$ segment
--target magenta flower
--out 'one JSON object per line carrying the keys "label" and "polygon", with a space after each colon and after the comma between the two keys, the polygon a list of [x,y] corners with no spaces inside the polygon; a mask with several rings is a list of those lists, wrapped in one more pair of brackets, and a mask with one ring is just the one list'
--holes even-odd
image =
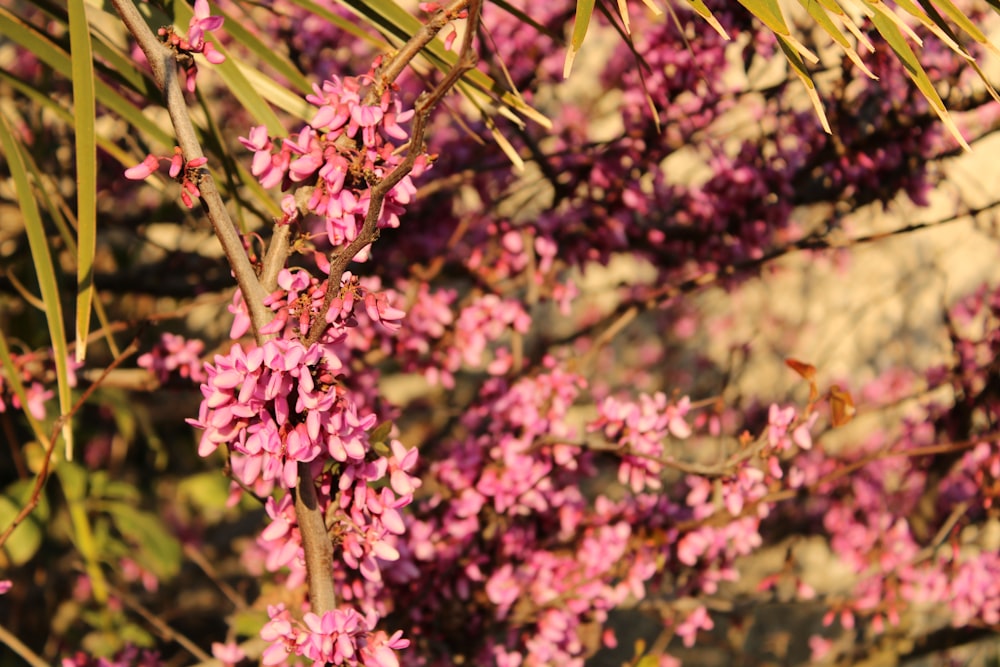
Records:
{"label": "magenta flower", "polygon": [[213,642],[211,648],[214,657],[224,663],[224,667],[233,667],[247,656],[244,652],[235,642],[225,643]]}
{"label": "magenta flower", "polygon": [[[194,9],[194,15],[189,23],[188,34],[189,50],[193,52],[203,52],[206,46],[205,33],[218,29],[223,25],[224,19],[220,16],[211,16],[208,0],[195,0]],[[217,56],[222,56],[216,52]],[[224,58],[218,62],[223,62]]]}
{"label": "magenta flower", "polygon": [[150,154],[138,165],[132,167],[125,170],[124,174],[127,179],[134,180],[143,180],[158,170],[159,166],[159,158]]}

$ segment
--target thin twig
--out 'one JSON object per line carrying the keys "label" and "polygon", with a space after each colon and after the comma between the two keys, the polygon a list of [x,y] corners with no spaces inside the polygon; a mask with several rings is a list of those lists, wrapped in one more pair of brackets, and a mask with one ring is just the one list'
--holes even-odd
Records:
{"label": "thin twig", "polygon": [[126,591],[109,586],[112,594],[119,598],[124,604],[138,614],[151,625],[154,630],[165,640],[175,642],[200,661],[208,661],[213,658],[190,639],[176,630],[143,605],[134,597]]}
{"label": "thin twig", "polygon": [[44,660],[26,645],[4,626],[0,623],[0,641],[11,649],[32,667],[50,667],[49,663]]}
{"label": "thin twig", "polygon": [[131,342],[104,370],[100,377],[83,392],[81,396],[68,412],[55,420],[49,440],[51,445],[46,452],[27,503],[19,512],[10,525],[0,536],[0,546],[1,548],[17,527],[27,518],[39,503],[40,495],[48,478],[52,459],[56,448],[57,440],[64,424],[71,419],[107,376],[126,359],[138,350],[138,333]]}
{"label": "thin twig", "polygon": [[[430,94],[424,93],[416,103],[411,137],[406,147],[406,157],[397,167],[371,188],[369,207],[361,230],[353,241],[331,255],[329,277],[323,304],[311,326],[304,344],[308,347],[319,340],[327,325],[325,317],[339,288],[345,269],[359,252],[378,238],[378,221],[384,199],[394,186],[411,172],[417,157],[424,154],[424,133],[429,116],[434,107],[465,73],[476,65],[472,50],[472,35],[480,17],[481,0],[472,0],[469,12],[469,26],[456,64]],[[332,547],[323,516],[316,498],[315,481],[309,469],[311,465],[300,463],[295,496],[295,508],[301,534],[309,584],[310,601],[314,612],[321,615],[335,607],[336,601],[331,573],[332,561]],[[385,86],[392,82],[390,75],[395,76],[444,26],[435,24],[418,32],[382,71],[380,78]],[[467,0],[459,0],[452,7],[463,6]]]}
{"label": "thin twig", "polygon": [[992,431],[967,440],[929,445],[902,450],[891,449],[878,451],[834,470],[806,487],[781,489],[771,492],[759,499],[747,503],[738,517],[724,512],[716,513],[702,519],[697,519],[680,522],[675,526],[679,532],[689,531],[704,525],[717,525],[746,516],[755,516],[761,504],[775,503],[793,498],[804,492],[815,492],[824,486],[848,476],[873,462],[888,458],[929,456],[957,452],[970,449],[981,443],[1000,440],[1000,431]]}
{"label": "thin twig", "polygon": [[[391,172],[371,188],[370,203],[362,228],[354,240],[331,255],[328,288],[318,317],[312,322],[305,345],[311,345],[318,341],[326,325],[325,318],[334,298],[339,292],[338,286],[347,267],[360,251],[378,238],[379,232],[377,225],[384,199],[394,186],[411,172],[417,158],[424,153],[424,136],[430,112],[444,96],[476,62],[472,47],[473,36],[479,20],[482,5],[480,0],[472,0],[469,4],[469,16],[467,28],[457,62],[442,81],[429,93],[424,93],[417,99],[410,141],[406,147],[406,158]],[[411,41],[427,43],[437,34],[422,30]],[[464,4],[466,0],[460,0],[456,4]],[[401,52],[412,52],[404,47]]]}
{"label": "thin twig", "polygon": [[582,337],[588,336],[610,325],[632,308],[651,310],[674,298],[729,280],[748,272],[758,270],[777,259],[803,251],[840,250],[876,242],[888,238],[930,229],[975,217],[985,212],[1000,208],[1000,201],[995,201],[981,207],[971,208],[963,212],[933,221],[912,224],[886,231],[840,240],[831,240],[825,237],[810,236],[772,250],[757,258],[734,263],[677,284],[666,284],[635,297],[623,300],[614,309],[599,320],[550,343],[555,346],[567,345]]}
{"label": "thin twig", "polygon": [[[186,163],[204,156],[196,134],[178,78],[175,54],[156,37],[131,0],[111,0],[126,27],[136,40],[148,60],[157,85],[164,94],[165,104]],[[237,229],[228,212],[208,169],[201,168],[198,186],[209,219],[224,251],[243,295],[255,332],[272,320],[273,313],[263,302],[267,293],[257,277],[247,255]]]}
{"label": "thin twig", "polygon": [[[394,81],[426,45],[430,43],[437,34],[471,4],[469,0],[457,0],[450,5],[434,14],[415,35],[388,60],[379,70],[380,85],[376,85],[370,93],[367,103],[374,103],[380,98],[384,90],[384,86]],[[467,36],[475,30],[478,20],[470,16],[466,32]],[[464,43],[459,58],[460,63],[465,47]]]}
{"label": "thin twig", "polygon": [[183,548],[185,555],[203,571],[232,603],[237,610],[242,611],[246,610],[248,607],[246,600],[229,584],[222,580],[215,568],[201,552],[201,551],[191,544],[185,544]]}

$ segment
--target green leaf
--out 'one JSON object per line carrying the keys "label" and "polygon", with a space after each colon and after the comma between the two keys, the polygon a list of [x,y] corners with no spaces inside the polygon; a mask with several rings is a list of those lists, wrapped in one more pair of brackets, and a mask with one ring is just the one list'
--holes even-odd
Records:
{"label": "green leaf", "polygon": [[777,0],[739,0],[740,3],[771,30],[777,35],[786,37],[790,37],[790,32],[786,24],[779,6]]}
{"label": "green leaf", "polygon": [[686,0],[696,13],[708,22],[711,27],[726,40],[732,39],[708,7],[703,0]]}
{"label": "green leaf", "polygon": [[209,515],[219,515],[226,509],[229,496],[230,481],[219,471],[210,471],[196,474],[186,478],[179,483],[177,489],[177,497],[179,501],[189,503],[200,512]]}
{"label": "green leaf", "polygon": [[225,21],[222,29],[227,33],[237,42],[284,77],[303,94],[310,94],[312,90],[310,83],[294,64],[277,50],[261,41],[258,37],[244,27],[243,23],[224,11],[220,6],[214,6],[213,12],[224,17]]}
{"label": "green leaf", "polygon": [[575,16],[569,49],[567,50],[563,75],[567,79],[571,71],[573,62],[577,54],[581,48],[588,31],[595,3],[594,0],[577,0]]}
{"label": "green leaf", "polygon": [[841,48],[849,59],[863,72],[870,78],[878,79],[862,61],[852,45],[846,37],[838,28],[822,6],[814,0],[799,0],[800,4],[804,7],[817,23]]}
{"label": "green leaf", "polygon": [[[947,37],[945,41],[954,44],[954,50],[967,61],[969,65],[976,73],[993,99],[1000,103],[1000,96],[987,75],[966,48],[959,43],[959,38],[937,10],[935,6],[927,0],[917,0],[934,23],[937,29]],[[946,6],[946,13],[957,23],[976,41],[984,45],[995,54],[1000,54],[996,47],[967,18],[948,0],[938,0],[941,4]],[[957,20],[961,17],[964,21]]]}
{"label": "green leaf", "polygon": [[326,20],[355,38],[367,42],[374,47],[376,51],[386,51],[390,45],[383,40],[377,38],[351,21],[344,18],[332,12],[328,9],[310,0],[288,0],[293,4],[306,11]]}
{"label": "green leaf", "polygon": [[85,359],[94,291],[93,263],[96,250],[96,223],[97,169],[95,124],[96,120],[93,60],[89,28],[84,0],[68,0],[74,109],[77,189],[77,287],[75,347],[75,360],[80,363]]}
{"label": "green leaf", "polygon": [[[0,146],[3,150],[14,182],[17,199],[23,218],[36,275],[46,310],[46,317],[56,370],[58,395],[61,414],[68,414],[71,406],[68,372],[68,352],[57,279],[43,224],[29,179],[21,144],[12,131],[5,113],[0,112]],[[72,459],[72,425],[68,419],[63,428],[63,436],[66,443],[67,458]]]}
{"label": "green leaf", "polygon": [[231,618],[231,628],[238,636],[251,637],[255,637],[259,634],[262,627],[268,622],[269,618],[266,612],[261,609],[250,609],[236,612]]}
{"label": "green leaf", "polygon": [[[50,509],[47,497],[42,489],[36,506],[33,511],[10,536],[3,546],[3,552],[0,556],[0,562],[7,560],[14,565],[21,565],[29,561],[37,552],[44,538],[44,526],[50,517]],[[0,498],[0,526],[8,526],[29,500],[33,490],[34,480],[26,479],[15,482],[4,489]]]}
{"label": "green leaf", "polygon": [[[32,514],[25,518],[22,522],[11,534],[3,546],[0,556],[0,565],[6,567],[22,565],[30,560],[36,554],[42,543],[43,533],[36,515]],[[23,505],[6,495],[0,496],[0,525],[7,526],[12,522],[20,511]]]}
{"label": "green leaf", "polygon": [[636,667],[658,667],[661,663],[660,657],[651,654],[643,656],[636,664]]}
{"label": "green leaf", "polygon": [[372,442],[387,442],[393,427],[393,421],[385,421],[375,427],[369,434],[369,440]]}
{"label": "green leaf", "polygon": [[55,470],[63,491],[72,527],[74,543],[84,561],[85,569],[91,580],[94,599],[101,604],[107,603],[108,595],[108,587],[99,562],[98,545],[91,527],[87,510],[88,477],[84,468],[68,460],[59,462]]}
{"label": "green leaf", "polygon": [[831,134],[830,126],[815,86],[807,67],[795,47],[784,37],[776,35],[779,45],[795,73],[805,86],[807,94],[826,133]]}
{"label": "green leaf", "polygon": [[[11,13],[0,3],[0,33],[26,49],[55,71],[68,79],[72,77],[70,54],[31,24],[25,22]],[[165,147],[173,146],[175,142],[171,134],[154,122],[146,117],[131,103],[105,83],[97,79],[95,83],[97,101],[118,115],[151,138],[157,141]]]}
{"label": "green leaf", "polygon": [[909,45],[897,23],[896,17],[887,15],[888,11],[881,2],[871,2],[866,0],[866,5],[874,10],[871,19],[872,23],[894,51],[910,77],[938,115],[945,126],[965,150],[970,151],[971,149],[953,122],[933,84]]}
{"label": "green leaf", "polygon": [[168,578],[175,576],[180,569],[182,550],[179,541],[167,530],[159,517],[151,513],[142,511],[130,504],[116,501],[99,503],[100,508],[107,512],[121,534],[138,549],[137,561],[159,577]]}

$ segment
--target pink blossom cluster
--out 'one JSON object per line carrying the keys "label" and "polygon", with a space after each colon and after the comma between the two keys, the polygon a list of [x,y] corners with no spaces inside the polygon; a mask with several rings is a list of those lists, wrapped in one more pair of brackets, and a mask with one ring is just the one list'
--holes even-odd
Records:
{"label": "pink blossom cluster", "polygon": [[[305,212],[322,218],[328,243],[335,247],[351,242],[357,237],[369,208],[371,186],[386,176],[403,161],[395,142],[405,141],[408,135],[401,125],[413,117],[413,110],[404,110],[397,93],[387,88],[374,103],[366,99],[378,77],[376,69],[360,77],[333,77],[313,87],[313,93],[305,99],[317,108],[313,119],[300,131],[280,140],[270,137],[263,126],[254,127],[247,137],[239,138],[243,145],[254,153],[251,171],[265,188],[310,186],[312,190],[304,206]],[[429,167],[428,157],[420,155],[411,172],[390,190],[382,204],[378,219],[378,227],[399,227],[399,215],[411,201],[416,191],[412,181]],[[286,223],[295,220],[300,214],[294,199],[288,196],[283,204]]]}
{"label": "pink blossom cluster", "polygon": [[[533,136],[534,143],[545,141],[543,155],[529,143],[521,152],[535,157],[554,190],[553,203],[533,221],[538,237],[551,239],[561,261],[574,265],[608,261],[618,253],[646,257],[670,283],[736,264],[748,264],[806,235],[808,228],[795,213],[796,206],[845,197],[860,204],[887,199],[904,189],[919,203],[929,182],[923,164],[941,147],[939,124],[906,77],[905,71],[886,48],[878,51],[868,63],[882,78],[876,83],[850,70],[848,78],[858,78],[847,97],[834,99],[827,109],[838,138],[846,137],[846,151],[836,150],[812,111],[783,114],[784,90],[775,91],[759,104],[758,115],[776,119],[776,127],[764,127],[765,135],[739,143],[716,130],[717,120],[741,100],[729,77],[732,44],[709,29],[695,13],[680,9],[676,21],[635,21],[634,46],[643,63],[637,64],[635,54],[624,44],[608,58],[603,79],[624,91],[621,109],[626,126],[621,136],[592,149],[587,133],[590,110],[564,104],[552,111],[555,129]],[[521,253],[508,251],[516,244],[511,225],[491,215],[458,225],[459,214],[441,215],[458,203],[443,197],[426,201],[428,228],[421,244],[439,241],[433,250],[409,250],[399,261],[445,256],[449,263],[473,269],[478,276],[527,274],[531,269]],[[731,36],[749,36],[746,62],[774,50],[774,42],[758,39],[767,33],[746,20],[746,14],[716,1],[709,6]],[[694,137],[711,175],[705,182],[687,183],[685,174],[664,172],[659,165]],[[485,162],[481,156],[469,156],[466,137],[444,126],[434,132],[443,165]],[[504,176],[487,179],[473,175],[468,182],[484,201],[496,201],[505,192]],[[507,33],[495,35],[497,49],[514,54],[512,69],[533,49]],[[941,61],[940,73],[947,81],[958,80],[959,59],[944,57],[945,47],[930,39],[929,48]],[[572,11],[572,6],[556,4],[530,13],[541,21]],[[858,105],[890,123],[855,123]],[[538,63],[524,68],[524,80],[530,87]],[[464,232],[455,244],[448,232],[457,227]]]}
{"label": "pink blossom cluster", "polygon": [[[401,510],[410,503],[421,481],[414,476],[418,451],[408,450],[396,439],[374,444],[369,437],[376,425],[374,379],[349,367],[354,355],[366,353],[379,340],[399,330],[404,313],[390,304],[391,291],[382,291],[377,279],[360,279],[346,272],[328,311],[322,310],[329,283],[300,268],[279,271],[277,288],[264,302],[276,316],[258,332],[271,337],[258,347],[245,348],[239,343],[205,367],[208,377],[202,388],[204,399],[198,419],[189,422],[204,431],[199,452],[207,456],[220,445],[227,446],[234,475],[259,495],[270,495],[275,488],[290,489],[298,482],[299,464],[311,464],[311,475],[316,479],[319,502],[335,545],[334,579],[339,600],[350,606],[353,621],[326,618],[313,629],[327,636],[310,638],[275,619],[262,633],[272,644],[267,660],[278,660],[294,644],[299,655],[318,660],[336,626],[342,637],[334,643],[347,650],[348,635],[358,642],[349,649],[357,664],[396,664],[391,650],[408,644],[397,636],[389,638],[373,627],[387,604],[381,570],[400,557],[396,545],[406,529]],[[245,557],[249,565],[280,574],[288,588],[302,585],[306,578],[302,540],[291,494],[286,492],[266,498],[265,508],[270,521]],[[246,334],[251,324],[242,297],[237,293],[231,309],[235,316],[230,336],[238,338]],[[317,343],[307,347],[303,342],[317,318],[326,326]],[[318,253],[314,257],[320,274],[330,272],[326,257]],[[344,622],[358,633],[343,631]]]}
{"label": "pink blossom cluster", "polygon": [[[513,359],[508,346],[503,344],[506,337],[512,334],[525,334],[531,326],[531,318],[521,302],[515,299],[502,298],[495,294],[471,294],[459,303],[456,291],[448,288],[433,291],[425,284],[418,286],[407,314],[406,325],[395,337],[391,347],[393,354],[408,371],[422,373],[429,382],[451,389],[455,387],[455,374],[464,369],[473,370],[486,369],[491,375],[501,375],[511,370]],[[397,291],[404,292],[413,285],[403,280]]]}
{"label": "pink blossom cluster", "polygon": [[662,459],[666,456],[664,444],[669,436],[683,440],[691,435],[691,428],[684,418],[690,408],[690,401],[686,396],[675,404],[669,404],[665,393],[659,392],[653,395],[640,395],[638,403],[620,401],[610,396],[598,404],[599,418],[589,425],[590,430],[602,431],[608,440],[617,444],[622,450],[621,461],[618,472],[618,481],[629,486],[637,494],[645,489],[656,490],[661,488]]}
{"label": "pink blossom cluster", "polygon": [[164,42],[185,58],[181,60],[186,81],[186,89],[193,94],[196,88],[197,66],[191,54],[202,53],[209,62],[216,65],[225,62],[225,56],[216,49],[213,44],[205,39],[207,33],[219,29],[225,20],[220,16],[211,16],[208,0],[195,0],[194,9],[194,14],[190,21],[186,38],[181,37],[175,33],[172,27],[159,28],[158,33]]}
{"label": "pink blossom cluster", "polygon": [[384,631],[374,629],[379,617],[372,614],[362,615],[352,608],[335,609],[320,616],[311,612],[306,613],[301,622],[295,620],[283,605],[268,606],[269,622],[262,628],[261,637],[271,643],[262,656],[262,665],[285,665],[298,656],[313,661],[314,665],[330,664],[334,665],[376,667],[398,667],[399,661],[394,651],[409,647],[409,641],[402,638],[400,630],[388,637]]}
{"label": "pink blossom cluster", "polygon": [[81,651],[76,652],[73,656],[61,659],[60,667],[163,667],[164,663],[157,652],[144,649],[129,644],[111,657],[92,657]]}
{"label": "pink blossom cluster", "polygon": [[[602,493],[588,501],[579,491],[598,470],[596,452],[572,443],[580,432],[566,417],[584,385],[581,379],[561,371],[555,359],[547,359],[544,372],[509,385],[499,377],[488,382],[478,404],[461,418],[467,437],[447,444],[428,472],[431,488],[440,489],[431,498],[418,501],[396,564],[386,573],[389,581],[409,592],[396,602],[410,613],[417,635],[433,631],[436,605],[465,610],[475,632],[489,638],[474,659],[513,665],[582,664],[586,652],[580,638],[586,622],[603,622],[608,611],[630,599],[641,600],[650,594],[654,576],[666,560],[671,571],[687,567],[686,584],[674,593],[716,590],[719,581],[736,579],[735,560],[762,545],[759,527],[765,512],[729,521],[718,527],[695,527],[657,547],[634,532],[633,525],[654,530],[696,517],[706,519],[718,511],[710,494],[694,491],[705,478],[689,476],[690,494],[672,499],[677,493],[646,493],[644,486],[634,493],[625,480],[623,499],[612,501]],[[606,402],[619,406],[620,430],[610,430],[617,438],[632,426],[648,437],[654,424],[665,438],[672,428],[687,437],[691,429],[684,417],[689,409],[649,395],[644,403]],[[732,477],[733,495],[742,494],[748,504],[766,494],[765,475],[747,465]],[[699,630],[712,628],[711,617],[694,615],[676,625],[675,631],[690,645]],[[472,613],[478,605],[472,591],[481,587],[492,606]],[[439,593],[433,601],[419,594],[429,586]],[[615,645],[613,631],[605,631],[605,646]],[[589,429],[598,430],[609,424],[602,416]],[[680,543],[675,556],[667,544]]]}
{"label": "pink blossom cluster", "polygon": [[220,445],[226,445],[233,454],[232,468],[245,485],[266,488],[277,483],[285,488],[293,488],[298,480],[298,463],[312,463],[321,453],[338,461],[363,461],[366,454],[366,429],[374,427],[375,416],[359,417],[356,407],[344,400],[343,391],[338,389],[336,377],[342,366],[340,360],[328,354],[317,344],[307,348],[296,340],[274,339],[246,351],[238,342],[224,355],[215,355],[214,364],[205,365],[208,378],[201,388],[204,399],[197,419],[190,419],[189,424],[204,430],[199,447],[199,455],[208,456]]}
{"label": "pink blossom cluster", "polygon": [[[39,381],[32,381],[24,387],[27,401],[27,409],[34,418],[40,420],[45,418],[46,411],[45,404],[54,396],[54,392]],[[20,410],[22,406],[20,397],[11,391],[0,374],[0,413],[8,411],[8,403],[16,410]]]}
{"label": "pink blossom cluster", "polygon": [[[360,608],[375,610],[384,608],[386,603],[383,582],[383,569],[399,559],[399,539],[406,529],[401,510],[410,503],[421,482],[413,476],[417,461],[417,449],[408,450],[396,439],[389,443],[389,454],[371,462],[341,466],[338,476],[324,474],[319,481],[322,505],[337,548],[337,557],[347,567],[335,568],[334,577],[340,597]],[[299,529],[291,495],[284,495],[278,500],[268,498],[265,507],[270,523],[256,540],[256,549],[248,551],[244,558],[252,568],[275,572],[286,571],[283,584],[292,590],[305,582],[306,574]]]}
{"label": "pink blossom cluster", "polygon": [[207,379],[200,356],[204,349],[204,342],[198,339],[186,339],[182,336],[165,332],[161,336],[161,340],[154,346],[152,350],[140,356],[136,362],[139,367],[148,369],[155,375],[160,383],[165,383],[175,376],[194,382],[202,382]]}
{"label": "pink blossom cluster", "polygon": [[[824,624],[838,622],[843,632],[859,632],[866,627],[879,635],[914,614],[923,614],[930,624],[960,627],[996,623],[1000,616],[1000,590],[995,583],[1000,560],[995,553],[1000,536],[995,518],[989,518],[1000,490],[1000,448],[994,439],[979,441],[968,431],[956,431],[960,423],[969,429],[968,417],[961,417],[968,409],[993,411],[993,402],[973,400],[977,392],[989,393],[981,380],[967,385],[969,403],[930,402],[903,418],[896,434],[876,431],[847,451],[834,455],[815,447],[791,461],[788,479],[792,486],[813,491],[804,507],[780,506],[773,509],[770,521],[787,521],[791,517],[821,522],[833,554],[856,575],[848,594],[831,600]],[[978,345],[988,346],[993,327],[981,328],[991,319],[989,290],[980,290],[954,307],[951,317],[975,334],[970,340],[957,332],[952,345],[973,352]],[[916,377],[891,373],[889,379],[878,378],[859,393],[874,401],[893,402],[912,391]],[[922,454],[940,442],[944,432],[953,443],[972,436],[972,444],[952,455]],[[960,356],[952,381],[967,382],[980,361],[978,352]],[[815,637],[818,650],[830,652],[833,644]],[[939,368],[927,373],[932,382],[940,382],[943,374]],[[799,595],[810,600],[816,593],[807,587]],[[849,477],[837,473],[846,466],[852,467]]]}
{"label": "pink blossom cluster", "polygon": [[[30,352],[23,354],[12,354],[10,361],[19,374],[19,378],[24,389],[27,410],[36,420],[44,420],[46,416],[46,404],[55,394],[51,388],[55,370],[51,356],[40,356]],[[0,413],[6,412],[9,406],[16,410],[22,410],[22,400],[14,391],[9,380],[4,376],[5,370],[0,367]],[[76,371],[82,366],[71,357],[67,361],[69,387],[77,386]]]}
{"label": "pink blossom cluster", "polygon": [[127,179],[134,180],[144,180],[157,171],[162,161],[170,162],[168,174],[182,185],[181,198],[184,204],[189,208],[193,207],[195,198],[199,198],[201,194],[198,184],[200,179],[200,168],[207,164],[207,158],[200,157],[185,161],[180,147],[175,147],[172,157],[164,157],[150,154],[139,164],[125,170],[124,174]]}

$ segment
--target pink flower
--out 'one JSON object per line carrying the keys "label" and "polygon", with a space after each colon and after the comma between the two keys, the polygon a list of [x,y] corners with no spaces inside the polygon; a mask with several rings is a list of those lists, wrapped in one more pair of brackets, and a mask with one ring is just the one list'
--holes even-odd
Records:
{"label": "pink flower", "polygon": [[676,634],[681,637],[685,646],[689,648],[693,646],[695,642],[697,634],[699,630],[710,630],[714,628],[714,623],[708,613],[704,606],[699,606],[680,624],[676,627]]}
{"label": "pink flower", "polygon": [[200,52],[204,50],[206,43],[204,37],[206,32],[212,31],[221,27],[224,21],[223,17],[219,16],[211,16],[209,5],[207,0],[195,0],[194,9],[194,16],[190,19],[187,39],[190,45],[190,50],[194,52]]}
{"label": "pink flower", "polygon": [[159,158],[153,155],[148,155],[139,165],[127,169],[124,173],[125,177],[131,180],[143,180],[159,169]]}
{"label": "pink flower", "polygon": [[244,652],[236,643],[225,643],[213,642],[211,648],[213,656],[224,663],[224,667],[233,667],[247,656]]}

